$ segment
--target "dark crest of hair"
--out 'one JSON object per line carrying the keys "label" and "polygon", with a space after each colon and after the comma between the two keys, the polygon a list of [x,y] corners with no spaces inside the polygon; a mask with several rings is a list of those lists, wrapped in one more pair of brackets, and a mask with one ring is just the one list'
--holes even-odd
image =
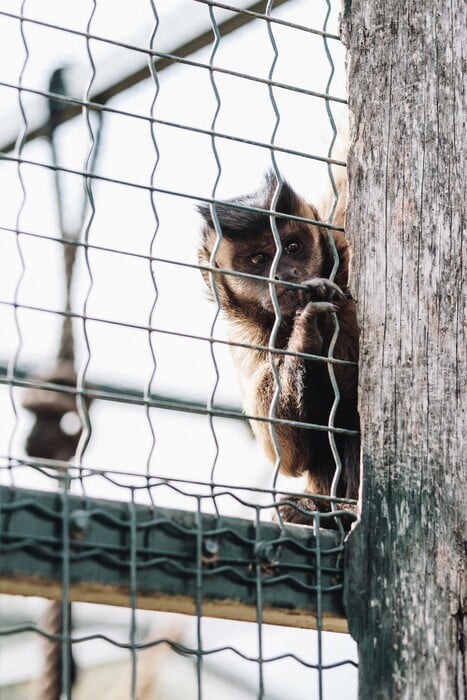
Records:
{"label": "dark crest of hair", "polygon": [[[277,187],[277,178],[273,171],[268,171],[265,176],[262,186],[255,192],[230,200],[225,204],[214,206],[224,237],[240,237],[257,233],[270,226],[269,215],[255,210],[260,209],[272,210],[271,203]],[[280,191],[274,211],[285,214],[297,214],[299,209],[299,198],[287,182],[283,182]],[[197,207],[209,227],[214,228],[214,224],[210,206],[206,204],[202,204]],[[230,203],[243,207],[230,206]]]}

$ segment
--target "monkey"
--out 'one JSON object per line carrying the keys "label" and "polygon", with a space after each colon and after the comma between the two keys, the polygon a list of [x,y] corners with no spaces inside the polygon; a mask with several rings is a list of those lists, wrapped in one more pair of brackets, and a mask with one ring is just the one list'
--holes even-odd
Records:
{"label": "monkey", "polygon": [[[201,269],[212,300],[216,296],[227,320],[229,340],[242,394],[244,412],[249,417],[252,430],[270,461],[275,462],[277,457],[269,423],[254,417],[267,417],[276,391],[276,383],[272,363],[276,364],[280,392],[274,404],[273,416],[277,419],[327,426],[335,397],[327,362],[305,358],[304,354],[326,358],[336,328],[334,313],[337,318],[339,331],[333,352],[334,358],[351,362],[333,365],[340,397],[333,425],[355,432],[351,435],[335,433],[335,441],[342,468],[336,496],[356,500],[359,486],[359,420],[357,408],[357,387],[358,335],[355,302],[349,290],[349,247],[342,231],[325,227],[316,207],[299,196],[286,181],[282,181],[275,206],[272,205],[278,181],[273,171],[267,173],[259,190],[213,206],[221,233],[218,238],[210,205],[197,205],[203,221],[198,257],[201,266],[209,266],[215,245],[214,268],[248,274],[244,277]],[[277,423],[274,428],[280,452],[280,471],[289,476],[306,475],[306,493],[329,496],[336,466],[327,431]],[[314,499],[310,497],[289,497],[278,507],[283,521],[310,524],[313,511],[330,512],[331,504],[325,499]],[[340,182],[332,225],[343,229],[345,217],[346,182]],[[264,278],[270,278],[274,256],[279,260],[272,270],[280,315],[278,327],[269,284]],[[273,218],[282,248],[279,259],[270,216],[264,210],[272,210],[285,216]],[[334,259],[331,229],[339,264],[331,280]],[[274,355],[268,352],[273,326],[275,330]],[[353,510],[348,505],[338,504],[334,509]],[[353,520],[351,516],[343,519],[347,530]],[[264,350],[250,349],[244,345],[261,346]]]}

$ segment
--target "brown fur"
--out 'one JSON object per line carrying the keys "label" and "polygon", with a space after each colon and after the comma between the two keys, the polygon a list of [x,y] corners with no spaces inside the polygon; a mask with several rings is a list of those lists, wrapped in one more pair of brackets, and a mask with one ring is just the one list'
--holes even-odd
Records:
{"label": "brown fur", "polygon": [[[328,280],[333,266],[333,254],[328,229],[318,224],[300,222],[275,217],[283,249],[276,273],[276,280],[307,284],[308,290],[288,290],[285,285],[275,285],[282,318],[276,337],[275,348],[326,357],[335,327],[332,311],[336,311],[339,324],[339,333],[333,354],[335,358],[356,362],[358,358],[358,337],[355,306],[348,289],[349,250],[342,232],[332,231],[340,262],[333,283]],[[238,343],[269,346],[275,318],[268,282],[204,271],[203,275],[212,295],[215,287],[222,308],[227,318],[234,362],[239,376],[245,413],[251,417],[268,417],[276,386],[269,352],[238,347]],[[218,268],[269,277],[276,246],[268,215],[237,208],[235,204],[269,210],[276,187],[276,178],[269,174],[258,192],[234,200],[229,204],[216,206],[214,220],[208,207],[199,207],[205,221],[199,259],[201,264],[208,265],[217,242],[216,220],[222,234],[213,263]],[[280,381],[280,393],[272,415],[276,418],[327,425],[334,398],[327,364],[286,354],[274,354]],[[307,474],[307,492],[329,496],[335,466],[327,432],[280,425],[274,428],[279,443],[281,472],[293,476]],[[337,427],[358,430],[357,397],[357,367],[333,365],[341,397],[334,422]],[[343,469],[337,492],[339,497],[356,498],[358,489],[359,437],[336,435],[336,442]],[[299,198],[287,184],[283,184],[275,211],[320,221],[317,210]],[[277,457],[268,422],[252,419],[252,428],[270,460],[275,463]],[[343,227],[345,213],[345,182],[340,188],[333,224]],[[292,506],[282,506],[285,519],[300,522],[307,520]],[[302,498],[298,506],[329,511],[329,504]]]}

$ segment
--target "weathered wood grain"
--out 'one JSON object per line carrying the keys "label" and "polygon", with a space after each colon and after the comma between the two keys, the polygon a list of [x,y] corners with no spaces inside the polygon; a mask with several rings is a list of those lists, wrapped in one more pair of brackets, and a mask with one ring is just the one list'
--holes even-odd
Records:
{"label": "weathered wood grain", "polygon": [[467,696],[466,659],[467,458],[466,453],[466,283],[467,55],[467,4],[464,0],[403,2],[399,0],[349,0],[344,3],[342,28],[347,49],[351,131],[349,162],[350,202],[345,226],[354,251],[353,284],[358,303],[361,338],[360,400],[363,475],[362,520],[349,540],[347,606],[350,630],[360,644],[360,698],[465,700]]}

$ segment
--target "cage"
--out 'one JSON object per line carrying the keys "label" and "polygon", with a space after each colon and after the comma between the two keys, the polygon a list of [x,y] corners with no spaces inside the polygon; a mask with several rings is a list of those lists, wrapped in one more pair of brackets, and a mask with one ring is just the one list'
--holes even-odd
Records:
{"label": "cage", "polygon": [[[225,205],[252,212],[256,206],[233,198],[255,191],[268,171],[275,177],[275,199],[288,182],[299,196],[318,205],[327,198],[327,214],[319,220],[333,250],[332,280],[338,263],[333,215],[338,199],[337,183],[345,165],[345,110],[344,51],[338,36],[338,3],[297,0],[226,4],[212,0],[141,2],[32,3],[25,1],[0,6],[4,59],[1,70],[2,111],[0,176],[6,196],[0,221],[1,411],[3,427],[0,436],[1,645],[7,662],[0,671],[1,697],[215,698],[332,698],[356,694],[356,651],[348,634],[342,601],[344,544],[354,500],[338,494],[340,459],[335,436],[357,434],[334,420],[341,399],[334,369],[346,363],[333,355],[340,328],[334,312],[333,341],[324,356],[310,358],[326,368],[335,393],[325,425],[303,425],[277,416],[278,366],[284,354],[274,331],[265,347],[236,340],[238,348],[265,354],[275,376],[276,396],[265,415],[250,416],[243,405],[231,354],[232,342],[216,288],[216,250],[205,265],[197,257],[202,222],[196,206],[205,205],[213,217],[217,248],[224,235],[217,216]],[[284,476],[277,430],[289,423],[292,428],[323,432],[331,447],[335,477],[331,493],[315,497],[326,507],[309,512],[300,505],[306,482]],[[315,224],[315,219],[281,212],[273,200],[257,212],[268,218],[279,258],[281,220]],[[268,460],[250,429],[255,420],[267,424],[275,452]],[[279,326],[282,319],[273,267],[264,277]],[[307,525],[289,524],[280,514],[284,499],[309,519]],[[214,301],[207,301],[202,272],[213,281]]]}

